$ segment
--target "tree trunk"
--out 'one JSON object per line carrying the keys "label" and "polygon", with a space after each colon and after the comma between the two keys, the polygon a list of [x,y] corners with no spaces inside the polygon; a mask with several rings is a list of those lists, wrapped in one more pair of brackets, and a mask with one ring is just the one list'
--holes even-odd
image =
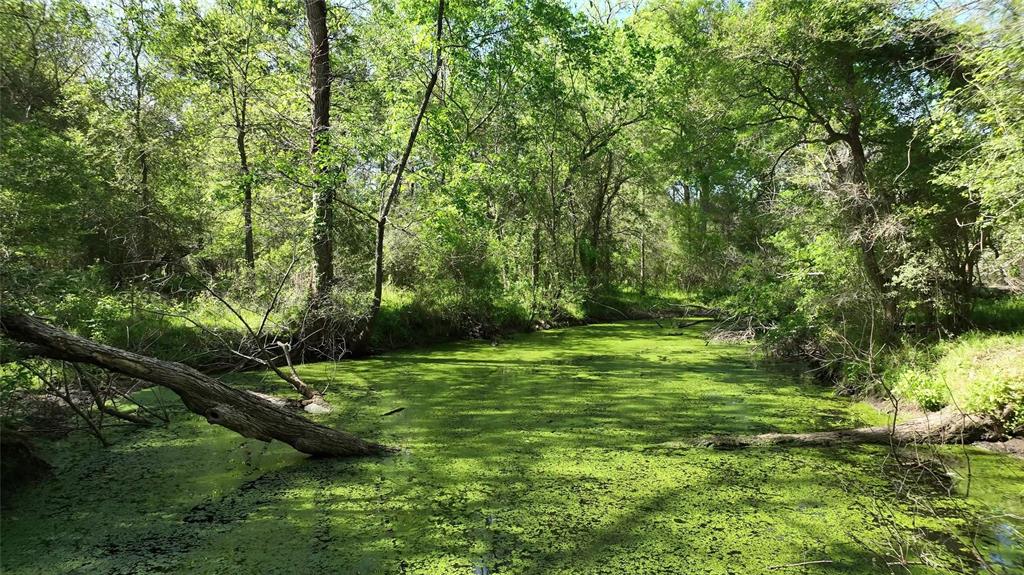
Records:
{"label": "tree trunk", "polygon": [[615,201],[626,181],[620,178],[613,183],[611,192],[606,201],[606,206],[604,219],[605,227],[605,231],[600,251],[599,250],[600,277],[603,285],[610,285],[610,280],[612,269],[612,242],[614,238],[613,214],[615,209]]}
{"label": "tree trunk", "polygon": [[[884,330],[886,337],[894,333],[899,320],[897,301],[889,291],[889,280],[882,269],[874,241],[864,237],[863,229],[858,243],[861,262],[866,276],[873,290],[880,299],[885,323]],[[855,194],[859,196],[854,200],[860,207],[857,225],[862,228],[871,225],[868,207],[870,200],[867,188],[866,167],[866,155],[861,141],[858,121],[852,121],[847,141],[851,154],[851,164],[847,171],[848,183],[856,188]]]}
{"label": "tree trunk", "polygon": [[141,276],[151,267],[154,254],[152,232],[152,211],[153,203],[150,187],[150,166],[148,144],[142,118],[142,111],[145,88],[141,70],[141,62],[143,51],[143,41],[140,37],[131,47],[131,53],[133,60],[132,74],[134,90],[133,130],[138,154],[139,178],[138,190],[139,198],[139,234],[134,247],[132,267],[137,275]]}
{"label": "tree trunk", "polygon": [[601,228],[604,221],[605,211],[608,206],[613,173],[613,156],[609,152],[606,156],[604,173],[597,182],[595,192],[586,221],[584,233],[585,241],[579,243],[577,251],[581,269],[587,281],[589,291],[594,292],[599,286],[599,273],[601,266],[601,253],[602,245]]}
{"label": "tree trunk", "polygon": [[242,210],[244,225],[244,255],[246,264],[250,269],[254,268],[255,262],[252,213],[252,183],[247,159],[246,140],[245,142],[246,130],[244,124],[236,127],[237,134],[236,141],[239,156],[240,166],[239,170],[240,174],[243,199]]}
{"label": "tree trunk", "polygon": [[0,310],[0,332],[13,340],[32,345],[34,353],[42,357],[89,364],[165,387],[176,393],[189,410],[206,418],[209,423],[223,426],[247,437],[269,442],[274,439],[287,443],[298,451],[317,456],[348,456],[378,454],[389,450],[384,446],[363,440],[349,433],[322,426],[283,409],[256,395],[236,389],[180,363],[164,361],[98,343],[66,332],[35,318],[6,310]]}
{"label": "tree trunk", "polygon": [[861,262],[869,282],[881,301],[884,320],[884,333],[887,337],[895,333],[895,329],[899,322],[899,313],[896,299],[888,291],[889,282],[881,268],[875,245],[869,241],[862,239],[858,241]]}
{"label": "tree trunk", "polygon": [[539,223],[535,223],[532,238],[532,250],[531,273],[531,290],[535,297],[540,278],[541,254],[541,231]]}
{"label": "tree trunk", "polygon": [[712,184],[709,177],[705,175],[701,175],[699,179],[698,195],[699,211],[699,218],[698,222],[700,237],[702,242],[706,241],[709,214],[710,210],[710,201],[712,190]]}
{"label": "tree trunk", "polygon": [[640,294],[642,295],[646,294],[646,252],[645,231],[641,228],[640,235],[640,267],[639,271],[640,285]]}
{"label": "tree trunk", "polygon": [[996,427],[995,422],[991,417],[980,415],[966,415],[954,409],[947,409],[938,413],[925,416],[892,427],[888,426],[867,427],[843,430],[802,433],[772,433],[750,436],[715,436],[698,440],[694,443],[700,446],[724,449],[764,446],[826,447],[849,444],[934,444],[967,443],[984,438],[986,434]]}
{"label": "tree trunk", "polygon": [[900,319],[897,300],[890,292],[890,277],[883,271],[875,241],[865,236],[865,231],[876,221],[875,207],[884,207],[885,202],[877,202],[872,199],[867,178],[867,158],[863,142],[861,125],[862,119],[858,104],[853,94],[856,84],[856,78],[852,64],[845,63],[847,71],[847,84],[849,91],[845,104],[850,117],[844,140],[850,150],[850,163],[845,174],[847,182],[853,189],[857,218],[855,225],[860,228],[858,244],[862,266],[869,282],[882,303],[884,322],[883,337],[887,339],[894,333]]}
{"label": "tree trunk", "polygon": [[384,279],[384,244],[386,232],[386,218],[380,218],[377,222],[375,232],[374,263],[374,285],[371,303],[366,325],[361,334],[356,346],[364,348],[368,345],[377,321],[382,303],[382,294]]}
{"label": "tree trunk", "polygon": [[305,6],[310,36],[310,79],[312,106],[311,113],[311,132],[310,155],[314,177],[314,218],[312,236],[316,278],[316,293],[319,299],[327,293],[334,279],[332,234],[334,223],[333,205],[334,199],[333,185],[325,176],[326,171],[320,154],[327,146],[329,135],[330,86],[331,78],[329,55],[329,40],[327,26],[327,6],[325,0],[305,0]]}

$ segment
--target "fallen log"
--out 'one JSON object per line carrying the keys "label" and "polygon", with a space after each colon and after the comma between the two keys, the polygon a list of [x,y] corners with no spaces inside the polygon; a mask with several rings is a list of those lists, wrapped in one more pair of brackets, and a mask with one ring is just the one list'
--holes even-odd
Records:
{"label": "fallen log", "polygon": [[994,442],[985,441],[975,442],[972,446],[994,452],[1006,454],[1020,458],[1024,458],[1024,438],[1011,438],[1005,441],[992,441]]}
{"label": "fallen log", "polygon": [[268,442],[275,439],[284,442],[301,452],[317,456],[349,456],[377,454],[390,451],[387,447],[363,440],[349,433],[320,425],[288,411],[257,395],[234,388],[181,363],[160,360],[106,345],[68,333],[37,318],[0,308],[0,333],[15,341],[29,345],[22,350],[40,357],[94,365],[118,373],[166,387],[178,395],[189,410],[206,418],[209,423],[223,426],[244,436]]}
{"label": "fallen log", "polygon": [[[714,318],[709,318],[702,318],[686,322],[678,321],[675,323],[674,327],[681,330],[705,322],[718,321]],[[667,334],[671,336],[676,336],[693,335],[689,333],[682,331],[674,331]],[[659,327],[662,327],[660,323],[658,323]]]}
{"label": "fallen log", "polygon": [[691,303],[683,304],[668,304],[679,309],[679,314],[685,316],[695,316],[706,317],[714,319],[719,319],[727,315],[723,309],[710,307],[704,305]]}
{"label": "fallen log", "polygon": [[719,449],[733,449],[751,447],[782,446],[805,447],[826,447],[853,444],[880,444],[884,445],[969,443],[985,438],[994,427],[996,422],[990,416],[964,413],[948,408],[942,411],[911,420],[894,426],[879,426],[830,431],[799,433],[767,433],[758,435],[736,436],[720,435],[701,438],[693,443],[698,446]]}

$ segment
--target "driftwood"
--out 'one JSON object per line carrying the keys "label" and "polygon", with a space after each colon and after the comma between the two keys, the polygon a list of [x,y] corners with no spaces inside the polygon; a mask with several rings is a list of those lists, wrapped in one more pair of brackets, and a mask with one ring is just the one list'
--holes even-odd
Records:
{"label": "driftwood", "polygon": [[999,453],[1003,453],[1020,458],[1024,458],[1024,438],[1020,437],[1016,437],[1003,441],[996,441],[992,442],[986,441],[975,442],[972,446]]}
{"label": "driftwood", "polygon": [[189,410],[206,418],[209,423],[223,426],[247,437],[269,442],[275,439],[290,445],[298,451],[317,456],[348,456],[376,454],[388,451],[384,446],[363,440],[349,433],[319,425],[253,394],[232,387],[180,363],[160,360],[102,344],[68,333],[37,318],[0,308],[0,333],[27,346],[21,350],[40,357],[89,364],[165,387],[176,393]]}
{"label": "driftwood", "polygon": [[[298,406],[311,413],[329,413],[331,408],[324,398],[323,393],[308,385],[300,378],[291,360],[291,343],[276,341],[276,345],[281,351],[290,372],[283,371],[278,364],[278,360],[269,350],[270,345],[265,339],[264,329],[271,312],[275,306],[296,262],[294,257],[277,287],[271,303],[264,312],[258,328],[254,329],[240,312],[225,298],[212,287],[186,270],[190,278],[201,284],[208,293],[217,300],[239,321],[258,348],[255,355],[248,355],[235,350],[233,353],[270,369],[306,399]],[[179,316],[205,332],[213,333],[199,323],[184,315]]]}
{"label": "driftwood", "polygon": [[[702,323],[707,322],[718,321],[714,318],[706,317],[685,322],[677,320],[673,327],[676,329],[681,330]],[[674,331],[676,332],[671,332],[667,335],[674,336],[693,335],[683,331]],[[659,327],[663,327],[660,322],[657,322]]]}
{"label": "driftwood", "polygon": [[989,416],[964,414],[954,409],[948,409],[893,426],[866,427],[842,430],[801,433],[770,433],[748,436],[714,436],[702,438],[695,441],[698,446],[726,449],[766,446],[824,447],[850,444],[935,444],[968,443],[982,439],[994,428],[995,421]]}

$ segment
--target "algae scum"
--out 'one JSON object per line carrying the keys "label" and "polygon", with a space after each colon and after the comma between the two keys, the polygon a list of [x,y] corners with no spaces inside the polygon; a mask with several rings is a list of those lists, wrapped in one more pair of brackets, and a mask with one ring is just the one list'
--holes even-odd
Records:
{"label": "algae scum", "polygon": [[[694,330],[682,335],[647,322],[625,322],[523,335],[500,343],[458,343],[364,360],[306,366],[300,371],[309,382],[324,386],[337,410],[322,421],[403,448],[398,456],[342,461],[307,459],[284,446],[248,441],[178,411],[171,426],[123,433],[107,451],[80,437],[54,443],[43,451],[60,470],[56,478],[5,503],[2,527],[3,573],[576,573],[871,573],[908,572],[889,564],[903,555],[913,572],[930,573],[937,562],[974,572],[979,555],[994,572],[1019,573],[1024,464],[1005,456],[971,452],[972,496],[959,496],[964,484],[930,467],[895,467],[883,448],[713,450],[672,446],[701,434],[816,430],[879,422],[878,412],[758,363],[745,346],[705,343]],[[237,383],[284,393],[272,378],[248,373]],[[958,464],[962,451],[949,449],[937,454]]]}

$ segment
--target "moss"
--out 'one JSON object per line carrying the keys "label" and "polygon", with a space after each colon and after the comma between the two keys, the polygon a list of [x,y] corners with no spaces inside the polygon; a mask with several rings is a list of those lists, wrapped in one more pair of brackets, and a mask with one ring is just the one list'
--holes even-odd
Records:
{"label": "moss", "polygon": [[[758,365],[747,346],[713,344],[644,322],[627,322],[541,332],[490,343],[456,343],[357,361],[302,366],[306,381],[324,387],[337,409],[321,421],[405,448],[399,456],[342,461],[306,459],[282,446],[246,440],[178,411],[169,427],[124,433],[110,450],[100,450],[86,437],[50,444],[46,454],[59,471],[55,479],[11,500],[2,517],[3,572],[14,574],[74,572],[97,573],[761,573],[770,565],[816,560],[815,573],[878,573],[894,535],[914,540],[913,552],[951,563],[964,560],[974,510],[984,509],[979,501],[926,488],[931,505],[958,510],[954,519],[939,517],[912,504],[891,476],[882,472],[885,451],[879,448],[718,451],[666,446],[700,434],[813,430],[879,422],[877,412],[807,383],[803,377]],[[236,381],[253,388],[283,392],[277,381],[262,374],[242,374]]]}

